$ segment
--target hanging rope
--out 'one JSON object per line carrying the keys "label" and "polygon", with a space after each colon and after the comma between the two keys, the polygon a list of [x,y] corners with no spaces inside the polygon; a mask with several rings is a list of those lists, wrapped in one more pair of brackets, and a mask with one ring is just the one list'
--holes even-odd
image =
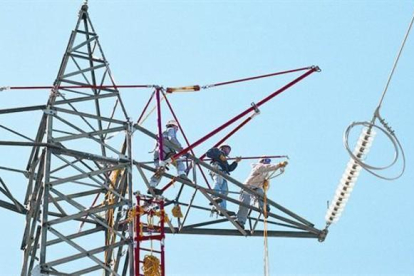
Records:
{"label": "hanging rope", "polygon": [[264,199],[263,199],[264,229],[264,274],[265,276],[269,276],[269,263],[268,242],[268,237],[267,233],[268,229],[267,216],[268,218],[267,197],[267,192],[270,187],[270,179],[272,179],[284,173],[284,167],[288,164],[287,160],[279,163],[280,167],[280,172],[279,173],[275,175],[275,174],[279,169],[275,170],[266,177],[263,183]]}
{"label": "hanging rope", "polygon": [[269,276],[269,262],[268,245],[267,226],[267,216],[268,218],[267,209],[267,191],[269,187],[269,182],[266,178],[263,184],[264,196],[263,213],[264,211],[264,274],[265,276]]}
{"label": "hanging rope", "polygon": [[[148,113],[140,122],[139,120],[139,125],[142,126],[143,124],[148,118],[156,109],[156,106],[154,106]],[[160,101],[162,102],[165,98],[165,96],[163,96]]]}
{"label": "hanging rope", "polygon": [[[115,241],[116,235],[114,230],[113,229],[115,224],[114,217],[114,209],[109,209],[106,213],[106,217],[107,223],[110,228],[108,230],[107,234],[106,246],[108,246],[114,243]],[[110,187],[115,190],[117,187],[115,186],[116,182],[116,180],[125,172],[122,170],[116,170],[111,173],[110,178]],[[112,192],[108,191],[105,196],[104,204],[112,205],[115,201],[115,196]],[[108,255],[108,251],[105,251],[105,260],[107,260],[107,262],[111,262],[110,261],[111,256]]]}

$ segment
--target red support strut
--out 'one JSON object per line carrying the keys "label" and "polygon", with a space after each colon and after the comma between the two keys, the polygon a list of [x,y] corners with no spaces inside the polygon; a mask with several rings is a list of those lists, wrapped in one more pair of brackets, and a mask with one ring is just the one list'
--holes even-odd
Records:
{"label": "red support strut", "polygon": [[155,94],[155,90],[151,95],[150,98],[144,108],[144,109],[139,117],[138,121],[137,119],[137,124],[140,124],[143,117],[147,109]]}
{"label": "red support strut", "polygon": [[292,86],[310,75],[315,72],[320,71],[319,67],[311,67],[311,69],[297,78],[292,81],[263,99],[254,106],[252,106],[230,120],[200,139],[195,142],[190,146],[184,149],[178,153],[173,156],[172,159],[176,159],[185,154],[208,139],[227,127],[257,108],[264,104],[273,98],[286,90]]}
{"label": "red support strut", "polygon": [[[188,140],[180,123],[171,105],[165,94],[163,92],[163,95],[168,107],[169,107],[170,111],[177,123],[187,145],[188,148],[190,145],[189,140]],[[199,164],[197,164],[198,168],[199,168],[204,180],[209,188],[210,190],[211,188],[211,187],[204,172],[202,168]],[[162,189],[164,191],[173,184],[173,181],[171,181],[167,186]],[[193,155],[195,156],[195,153],[191,150],[190,150]]]}
{"label": "red support strut", "polygon": [[157,119],[158,135],[159,155],[159,161],[160,163],[165,160],[164,159],[163,144],[162,128],[161,109],[161,105],[160,94],[161,89],[157,87],[155,92],[157,107]]}
{"label": "red support strut", "polygon": [[[137,205],[134,210],[136,214],[134,217],[135,224],[134,251],[134,258],[135,276],[139,276],[144,275],[144,268],[143,270],[145,255],[149,254],[140,254],[144,252],[150,252],[150,254],[160,260],[160,268],[161,276],[165,276],[165,243],[164,245],[165,237],[165,220],[164,201],[161,199],[157,199],[141,195],[136,195]],[[159,242],[158,249],[153,249],[154,241]],[[149,220],[154,223],[150,225]]]}
{"label": "red support strut", "polygon": [[[223,143],[236,132],[239,130],[251,120],[255,114],[249,117],[245,120],[238,126],[232,131],[213,146],[213,147],[217,147]],[[205,152],[199,159],[202,160],[205,158],[206,154]]]}

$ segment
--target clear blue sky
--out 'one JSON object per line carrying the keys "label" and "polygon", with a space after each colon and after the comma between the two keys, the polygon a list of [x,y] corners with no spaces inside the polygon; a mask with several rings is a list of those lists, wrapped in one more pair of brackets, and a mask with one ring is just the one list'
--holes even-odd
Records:
{"label": "clear blue sky", "polygon": [[[318,64],[322,70],[276,98],[261,109],[262,114],[230,140],[234,155],[288,154],[291,159],[285,174],[273,182],[269,197],[323,228],[327,201],[331,199],[349,158],[342,144],[343,132],[350,122],[371,119],[414,10],[414,1],[393,0],[385,1],[225,1],[104,1],[90,0],[90,15],[117,84],[156,84],[171,86],[211,83]],[[414,275],[414,185],[413,109],[414,99],[414,34],[411,34],[383,105],[382,114],[394,129],[404,147],[407,158],[407,170],[403,177],[393,182],[384,181],[362,172],[341,220],[330,228],[330,232],[324,244],[314,240],[270,239],[269,246],[271,275]],[[0,86],[35,85],[49,85],[53,83],[71,31],[74,27],[82,1],[13,1],[1,0],[0,5]],[[167,275],[263,275],[263,238],[195,236],[167,236]],[[285,83],[290,78],[275,78],[221,89],[208,90],[193,94],[172,96],[171,100],[190,140],[194,141]],[[24,227],[24,218],[1,209],[0,275],[18,275],[20,271],[21,252],[19,248]],[[49,91],[0,92],[0,108],[46,103]],[[151,91],[120,91],[131,116],[135,121]],[[368,160],[375,164],[385,164],[392,156],[391,147],[384,138],[378,137]],[[37,128],[37,121],[3,116],[0,123],[12,125],[30,134]],[[14,165],[27,158],[17,150],[2,148],[0,152],[0,165]],[[0,171],[0,176],[8,180],[9,186],[21,199],[27,183]],[[250,162],[244,160],[233,176],[241,181],[248,175]],[[150,160],[146,147],[136,149],[136,157]],[[155,131],[155,117],[145,126]],[[200,154],[215,141],[196,150]]]}

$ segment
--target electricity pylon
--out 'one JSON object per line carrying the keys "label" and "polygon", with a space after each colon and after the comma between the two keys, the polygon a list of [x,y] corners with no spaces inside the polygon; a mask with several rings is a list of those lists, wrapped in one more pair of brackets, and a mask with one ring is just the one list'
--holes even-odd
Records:
{"label": "electricity pylon", "polygon": [[[101,270],[106,275],[137,275],[134,252],[135,242],[132,212],[134,208],[133,190],[147,191],[156,197],[150,186],[148,177],[157,170],[145,162],[135,161],[132,156],[133,132],[157,141],[158,136],[137,123],[133,123],[129,118],[88,14],[88,5],[83,5],[75,28],[72,32],[56,79],[46,104],[0,110],[0,114],[42,113],[37,133],[33,139],[2,125],[1,129],[19,137],[19,141],[0,141],[0,146],[31,147],[29,159],[25,170],[6,169],[23,174],[28,180],[27,191],[21,203],[14,197],[0,176],[0,192],[8,198],[8,202],[0,199],[0,206],[26,216],[26,224],[21,246],[24,253],[21,275],[83,275]],[[218,170],[191,152],[185,158],[193,167],[191,179],[179,178],[167,171],[162,173],[163,181],[167,180],[162,197],[157,197],[157,203],[161,198],[166,209],[178,206],[184,208],[184,215],[166,221],[165,233],[181,234],[253,236],[263,236],[265,222],[270,226],[266,236],[273,237],[314,238],[323,241],[328,232],[318,229],[310,222],[270,199],[266,202],[273,208],[265,221],[261,208],[241,202],[231,194],[226,196],[218,193],[210,186],[203,170],[213,171],[228,181],[231,188],[242,189],[260,199],[260,194],[244,186],[241,182]],[[243,229],[227,211],[220,208],[213,197],[219,197],[236,207],[244,206],[249,208],[248,229]],[[319,69],[315,67],[309,67],[290,71],[294,72],[306,70],[306,72],[273,94],[275,96]],[[151,98],[157,93],[159,111],[160,107],[159,97],[163,96],[175,118],[164,87],[148,85],[143,87],[155,89]],[[135,168],[139,173],[133,189],[132,183],[132,172]],[[214,209],[220,211],[222,218],[207,215]],[[255,105],[242,114],[256,113],[259,108]],[[206,184],[196,178],[200,172]],[[137,227],[148,232],[146,225],[142,224]],[[257,104],[261,105],[272,98],[268,97]],[[166,145],[172,148],[177,146],[166,141]],[[172,188],[173,183],[179,183],[178,188]]]}

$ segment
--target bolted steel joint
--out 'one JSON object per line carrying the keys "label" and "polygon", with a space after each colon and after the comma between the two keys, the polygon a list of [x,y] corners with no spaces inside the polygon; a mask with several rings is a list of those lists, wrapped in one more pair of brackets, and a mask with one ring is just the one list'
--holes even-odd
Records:
{"label": "bolted steel joint", "polygon": [[329,232],[327,228],[326,228],[320,232],[318,236],[318,241],[320,242],[324,242],[328,233]]}
{"label": "bolted steel joint", "polygon": [[319,66],[314,65],[310,67],[312,68],[312,69],[317,72],[321,72],[321,70]]}
{"label": "bolted steel joint", "polygon": [[260,114],[260,110],[258,106],[253,102],[251,104],[252,108],[253,107],[256,114]]}

